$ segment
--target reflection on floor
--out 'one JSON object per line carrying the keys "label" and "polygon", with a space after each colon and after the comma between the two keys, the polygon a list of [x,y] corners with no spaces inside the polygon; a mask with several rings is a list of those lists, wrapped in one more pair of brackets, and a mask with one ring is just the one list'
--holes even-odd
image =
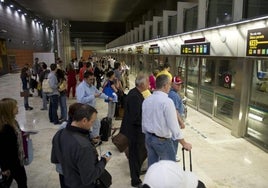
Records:
{"label": "reflection on floor", "polygon": [[[193,147],[192,154],[193,166],[193,170],[202,181],[206,184],[208,188],[262,188],[267,187],[268,183],[267,172],[268,174],[268,154],[248,142],[242,138],[236,138],[231,135],[229,130],[213,121],[209,118],[188,107],[188,118],[186,122],[186,128],[183,132],[186,140],[192,143]],[[7,97],[12,97],[18,100],[19,106],[19,112],[17,119],[23,129],[34,130],[39,130],[38,134],[32,136],[34,147],[34,161],[26,168],[28,179],[28,184],[30,188],[55,188],[59,187],[58,174],[56,173],[54,165],[50,163],[51,140],[53,136],[58,129],[56,125],[49,123],[48,118],[48,112],[40,110],[42,102],[40,98],[36,96],[30,98],[30,105],[35,108],[31,111],[25,111],[23,105],[23,98],[19,97],[19,93],[21,87],[19,78],[19,74],[9,74],[4,76],[0,77],[0,98]],[[107,165],[107,168],[113,176],[113,183],[112,188],[126,188],[131,187],[130,183],[128,163],[124,153],[119,153],[110,140],[101,145],[101,153],[108,151],[113,152],[113,157]],[[98,99],[97,106],[99,119],[105,117],[107,112],[107,104]],[[121,121],[114,121],[115,126],[120,126]],[[75,99],[69,99],[68,104],[75,102]],[[133,86],[133,76],[130,77],[132,88]],[[179,149],[178,154],[182,155]],[[16,187],[15,182],[12,187]],[[180,161],[178,165],[182,165]]]}

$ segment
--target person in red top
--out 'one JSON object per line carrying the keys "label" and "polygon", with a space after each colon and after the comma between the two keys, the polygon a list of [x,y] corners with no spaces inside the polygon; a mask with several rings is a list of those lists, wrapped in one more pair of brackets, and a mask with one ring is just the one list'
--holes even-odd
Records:
{"label": "person in red top", "polygon": [[77,80],[76,79],[76,72],[72,65],[70,63],[67,68],[67,96],[69,99],[71,88],[72,90],[72,94],[73,98],[75,97],[76,87]]}
{"label": "person in red top", "polygon": [[158,68],[157,70],[156,68],[149,77],[149,88],[152,93],[156,88],[156,77],[159,72]]}
{"label": "person in red top", "polygon": [[90,62],[83,62],[83,66],[80,70],[79,73],[79,81],[82,82],[84,78],[84,75],[85,71],[89,71],[93,73],[94,71]]}
{"label": "person in red top", "polygon": [[79,81],[82,82],[83,80],[83,75],[84,73],[87,69],[87,62],[84,61],[83,63],[83,67],[81,69],[80,67],[79,74]]}

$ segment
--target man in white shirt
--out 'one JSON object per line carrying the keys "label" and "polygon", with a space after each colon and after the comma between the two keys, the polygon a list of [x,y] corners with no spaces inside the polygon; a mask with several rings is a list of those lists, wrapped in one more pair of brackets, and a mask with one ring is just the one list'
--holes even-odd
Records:
{"label": "man in white shirt", "polygon": [[177,116],[175,107],[173,101],[168,97],[168,93],[170,89],[171,85],[171,81],[168,76],[164,74],[157,77],[156,80],[156,89],[153,94],[144,100],[142,107],[142,131],[145,135],[145,141],[147,150],[148,160],[148,167],[154,163],[160,160],[169,160],[176,161],[176,153],[172,139],[173,140],[177,140],[187,150],[191,150],[192,146],[191,144],[186,142],[183,137],[177,120]]}

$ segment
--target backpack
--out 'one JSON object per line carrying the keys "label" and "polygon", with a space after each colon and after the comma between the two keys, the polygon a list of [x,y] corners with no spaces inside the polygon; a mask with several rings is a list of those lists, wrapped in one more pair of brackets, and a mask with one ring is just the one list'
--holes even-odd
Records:
{"label": "backpack", "polygon": [[42,88],[43,92],[48,93],[52,93],[53,91],[49,83],[49,79],[47,78],[45,78],[42,83]]}

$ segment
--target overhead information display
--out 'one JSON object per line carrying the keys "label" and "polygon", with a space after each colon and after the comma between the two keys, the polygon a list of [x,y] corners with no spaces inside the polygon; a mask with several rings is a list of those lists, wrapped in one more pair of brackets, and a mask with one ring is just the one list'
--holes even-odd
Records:
{"label": "overhead information display", "polygon": [[181,54],[198,55],[210,55],[210,43],[197,43],[195,44],[185,44],[181,45]]}
{"label": "overhead information display", "polygon": [[249,56],[268,56],[268,28],[258,28],[260,29],[248,30],[247,41],[247,48],[246,55]]}

